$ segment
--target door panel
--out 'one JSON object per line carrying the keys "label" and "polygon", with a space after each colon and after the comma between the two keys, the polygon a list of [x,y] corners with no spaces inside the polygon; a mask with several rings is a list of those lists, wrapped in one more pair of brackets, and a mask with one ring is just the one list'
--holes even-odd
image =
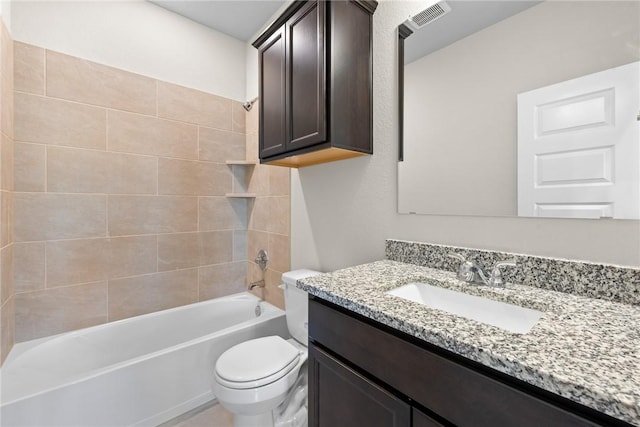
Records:
{"label": "door panel", "polygon": [[444,427],[444,425],[427,415],[415,408],[412,408],[412,412],[413,418],[412,427]]}
{"label": "door panel", "polygon": [[325,56],[324,37],[325,1],[311,2],[294,15],[286,25],[287,37],[289,49],[287,53],[289,62],[287,69],[288,73],[287,96],[287,114],[290,119],[288,130],[287,149],[291,150],[308,146],[326,141],[326,131]]}
{"label": "door panel", "polygon": [[359,374],[312,344],[309,344],[309,426],[318,427],[351,427],[356,426],[379,427],[409,427],[411,409],[409,405]]}
{"label": "door panel", "polygon": [[281,29],[271,36],[259,50],[260,74],[259,91],[261,99],[259,115],[260,135],[260,157],[266,157],[280,153],[285,150],[286,134],[285,91],[286,62],[286,54],[284,29]]}
{"label": "door panel", "polygon": [[640,63],[636,62],[524,93],[518,95],[518,216],[555,216],[579,218],[596,218],[605,217],[640,219],[640,125],[637,119],[640,108]]}
{"label": "door panel", "polygon": [[371,46],[370,31],[363,31],[371,26],[371,16],[361,5],[354,2],[338,2],[331,3],[330,18],[330,42],[331,62],[329,67],[330,73],[330,99],[332,107],[330,115],[331,133],[331,141],[336,146],[346,147],[364,152],[371,152],[372,116],[372,91],[370,87],[372,79]]}

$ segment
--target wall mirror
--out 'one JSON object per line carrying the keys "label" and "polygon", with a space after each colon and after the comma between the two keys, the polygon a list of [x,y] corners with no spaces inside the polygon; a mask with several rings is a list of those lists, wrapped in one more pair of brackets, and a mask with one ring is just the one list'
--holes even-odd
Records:
{"label": "wall mirror", "polygon": [[640,1],[455,1],[416,3],[416,13],[399,26],[400,108],[401,116],[398,209],[400,213],[451,215],[640,219],[640,123],[639,119]]}

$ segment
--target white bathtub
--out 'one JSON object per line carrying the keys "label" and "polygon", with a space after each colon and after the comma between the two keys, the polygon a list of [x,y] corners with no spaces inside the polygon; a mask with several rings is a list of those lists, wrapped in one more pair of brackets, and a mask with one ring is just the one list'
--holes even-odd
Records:
{"label": "white bathtub", "polygon": [[[1,391],[0,422],[1,426],[154,426],[200,405],[214,398],[210,386],[215,361],[222,352],[239,342],[266,335],[289,336],[283,311],[247,293],[243,293],[136,317],[63,334],[18,344],[13,348],[0,372]],[[254,314],[259,303],[262,311],[260,317]]]}

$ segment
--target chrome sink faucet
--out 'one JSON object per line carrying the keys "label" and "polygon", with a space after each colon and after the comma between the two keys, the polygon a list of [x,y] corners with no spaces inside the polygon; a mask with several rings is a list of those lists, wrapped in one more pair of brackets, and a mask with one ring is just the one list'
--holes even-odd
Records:
{"label": "chrome sink faucet", "polygon": [[448,256],[462,261],[457,270],[457,278],[468,283],[491,286],[492,287],[505,287],[506,284],[503,279],[501,268],[508,266],[514,267],[518,265],[515,260],[500,261],[495,263],[488,273],[481,264],[465,259],[462,255],[455,253],[449,253]]}

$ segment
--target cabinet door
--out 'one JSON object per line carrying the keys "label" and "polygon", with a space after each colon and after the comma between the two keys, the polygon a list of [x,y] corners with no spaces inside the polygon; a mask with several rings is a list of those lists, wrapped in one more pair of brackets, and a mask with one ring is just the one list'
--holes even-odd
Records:
{"label": "cabinet door", "polygon": [[309,427],[351,427],[355,426],[380,427],[409,427],[411,409],[409,405],[359,374],[317,347],[310,343],[309,348]]}
{"label": "cabinet door", "polygon": [[372,154],[372,56],[371,52],[372,16],[360,3],[351,1],[331,2],[329,16],[330,64],[328,68],[330,72],[329,85],[331,107],[329,121],[331,125],[331,141],[334,146]]}
{"label": "cabinet door", "polygon": [[284,151],[287,136],[286,127],[286,100],[285,96],[286,60],[285,31],[282,27],[268,39],[259,49],[260,76],[259,83],[260,105],[259,117],[260,135],[260,158],[278,154]]}
{"label": "cabinet door", "polygon": [[287,83],[286,87],[288,124],[287,131],[287,152],[327,141],[326,107],[325,30],[325,21],[326,1],[310,1],[286,22],[287,52]]}
{"label": "cabinet door", "polygon": [[415,408],[412,408],[413,419],[412,423],[412,427],[444,427],[444,425],[427,415]]}

